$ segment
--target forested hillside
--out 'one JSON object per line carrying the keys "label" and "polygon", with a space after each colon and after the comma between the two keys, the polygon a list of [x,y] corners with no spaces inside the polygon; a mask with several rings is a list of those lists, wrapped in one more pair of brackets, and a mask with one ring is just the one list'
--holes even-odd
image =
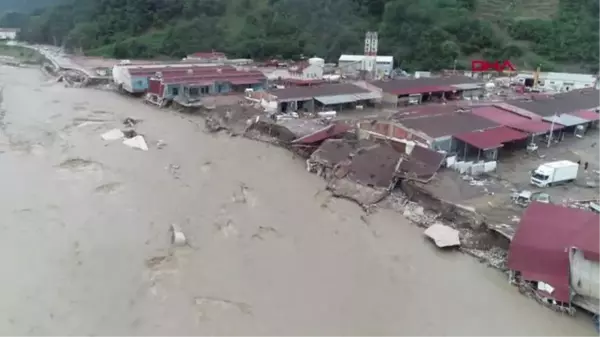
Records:
{"label": "forested hillside", "polygon": [[334,61],[341,53],[362,53],[364,34],[366,30],[377,30],[380,37],[379,54],[393,54],[403,69],[430,69],[451,68],[456,58],[459,68],[468,66],[473,57],[492,59],[509,59],[522,67],[533,68],[540,64],[544,69],[577,68],[598,70],[598,0],[509,0],[500,2],[501,10],[494,10],[494,0],[65,0],[64,4],[31,15],[22,25],[22,39],[41,43],[62,43],[69,47],[85,50],[89,53],[126,58],[145,58],[161,56],[181,57],[194,51],[221,50],[233,56],[260,59],[278,56],[288,58],[317,55]]}
{"label": "forested hillside", "polygon": [[60,0],[0,0],[0,13],[9,12],[29,12],[38,9],[43,8],[60,3]]}

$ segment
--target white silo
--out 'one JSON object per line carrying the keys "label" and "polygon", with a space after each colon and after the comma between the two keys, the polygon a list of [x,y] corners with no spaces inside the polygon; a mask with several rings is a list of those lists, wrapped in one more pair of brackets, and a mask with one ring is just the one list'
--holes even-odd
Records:
{"label": "white silo", "polygon": [[324,67],[325,64],[325,60],[322,58],[317,57],[313,57],[308,60],[309,64],[313,65],[317,65],[323,67]]}
{"label": "white silo", "polygon": [[310,64],[312,69],[311,68],[310,74],[308,74],[309,79],[322,79],[323,77],[324,70],[325,64],[325,60],[321,58],[315,57],[308,59],[309,66]]}

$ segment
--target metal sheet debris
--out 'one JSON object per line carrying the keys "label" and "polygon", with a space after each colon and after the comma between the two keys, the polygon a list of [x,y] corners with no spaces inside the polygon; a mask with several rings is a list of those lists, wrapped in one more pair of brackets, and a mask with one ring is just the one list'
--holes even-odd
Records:
{"label": "metal sheet debris", "polygon": [[101,135],[101,138],[106,141],[111,141],[118,140],[124,138],[125,135],[124,134],[121,130],[117,129],[113,129]]}
{"label": "metal sheet debris", "polygon": [[123,143],[124,144],[130,147],[139,149],[144,151],[148,151],[148,147],[146,142],[143,136],[139,135],[132,138],[124,140]]}
{"label": "metal sheet debris", "polygon": [[430,227],[424,231],[424,234],[433,240],[438,247],[442,248],[456,246],[460,245],[459,233],[456,229],[440,224],[435,224]]}

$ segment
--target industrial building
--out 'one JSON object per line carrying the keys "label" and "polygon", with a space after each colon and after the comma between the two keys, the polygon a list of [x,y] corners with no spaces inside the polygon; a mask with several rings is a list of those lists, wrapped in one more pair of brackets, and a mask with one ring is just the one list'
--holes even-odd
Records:
{"label": "industrial building", "polygon": [[[200,72],[205,68],[212,68],[219,67],[214,64],[206,63],[179,62],[175,63],[161,63],[139,64],[130,64],[128,63],[115,65],[112,70],[112,75],[114,83],[123,91],[132,94],[140,94],[145,93],[149,86],[149,79],[154,76],[159,75],[163,75],[167,76],[171,74],[180,76],[189,75]],[[224,71],[236,70],[233,66],[219,66]]]}
{"label": "industrial building", "polygon": [[20,29],[16,28],[0,28],[0,40],[16,40],[17,36],[20,31]]}
{"label": "industrial building", "polygon": [[600,88],[597,75],[589,74],[568,73],[548,72],[539,72],[537,82],[535,83],[536,72],[531,72],[529,73],[518,73],[513,79],[520,84],[526,86],[531,87],[535,86],[543,90],[561,92],[579,89],[590,88]]}
{"label": "industrial building", "polygon": [[342,83],[337,84],[324,84],[316,86],[292,87],[270,91],[267,100],[271,101],[277,106],[276,111],[281,113],[294,112],[306,112],[329,111],[333,110],[338,111],[355,109],[359,105],[368,105],[381,98],[381,94],[377,92],[372,92],[368,90],[352,84]]}
{"label": "industrial building", "polygon": [[478,99],[484,92],[484,83],[464,76],[452,76],[448,77],[435,77],[404,79],[385,80],[373,81],[370,84],[381,89],[383,93],[382,103],[390,107],[397,107],[433,101],[440,101],[459,99]]}
{"label": "industrial building", "polygon": [[162,105],[167,101],[175,100],[180,104],[185,106],[200,102],[203,97],[214,95],[222,95],[232,93],[243,93],[250,88],[253,91],[259,91],[264,89],[266,85],[266,77],[259,71],[240,71],[231,67],[203,67],[190,72],[172,72],[160,73],[154,76],[149,79],[149,87],[146,96],[147,101],[158,105]]}
{"label": "industrial building", "polygon": [[[341,55],[338,61],[338,66],[342,75],[349,75],[358,73],[359,71],[367,69],[369,67],[365,64],[369,56],[363,55]],[[374,56],[375,60],[375,68],[378,74],[389,76],[392,72],[394,68],[394,60],[393,56],[384,56],[378,55]]]}
{"label": "industrial building", "polygon": [[534,202],[525,211],[510,246],[508,254],[508,267],[511,273],[511,279],[525,286],[529,286],[539,296],[550,304],[569,306],[573,303],[593,312],[598,312],[599,286],[600,281],[599,264],[599,224],[600,219],[597,213],[558,205]]}

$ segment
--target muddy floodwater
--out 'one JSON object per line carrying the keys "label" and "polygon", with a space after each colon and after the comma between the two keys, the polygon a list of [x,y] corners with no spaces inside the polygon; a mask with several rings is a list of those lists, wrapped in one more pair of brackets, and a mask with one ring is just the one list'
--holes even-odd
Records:
{"label": "muddy floodwater", "polygon": [[[0,73],[3,96],[0,124],[0,210],[2,217],[0,224],[0,334],[155,335],[207,334],[284,335],[390,335],[594,335],[592,323],[585,317],[570,318],[553,312],[520,295],[501,274],[460,253],[440,252],[424,238],[421,230],[393,211],[379,211],[363,222],[360,209],[348,201],[329,199],[321,179],[306,172],[303,163],[284,150],[249,140],[204,133],[202,119],[156,108],[106,90],[66,88],[43,77],[38,70],[2,67]],[[121,127],[125,116],[143,120],[135,128],[146,137],[150,150],[146,152],[129,148],[118,141],[104,142],[99,135],[115,127]],[[171,250],[167,236],[171,223],[179,224],[189,240],[189,246]]]}

